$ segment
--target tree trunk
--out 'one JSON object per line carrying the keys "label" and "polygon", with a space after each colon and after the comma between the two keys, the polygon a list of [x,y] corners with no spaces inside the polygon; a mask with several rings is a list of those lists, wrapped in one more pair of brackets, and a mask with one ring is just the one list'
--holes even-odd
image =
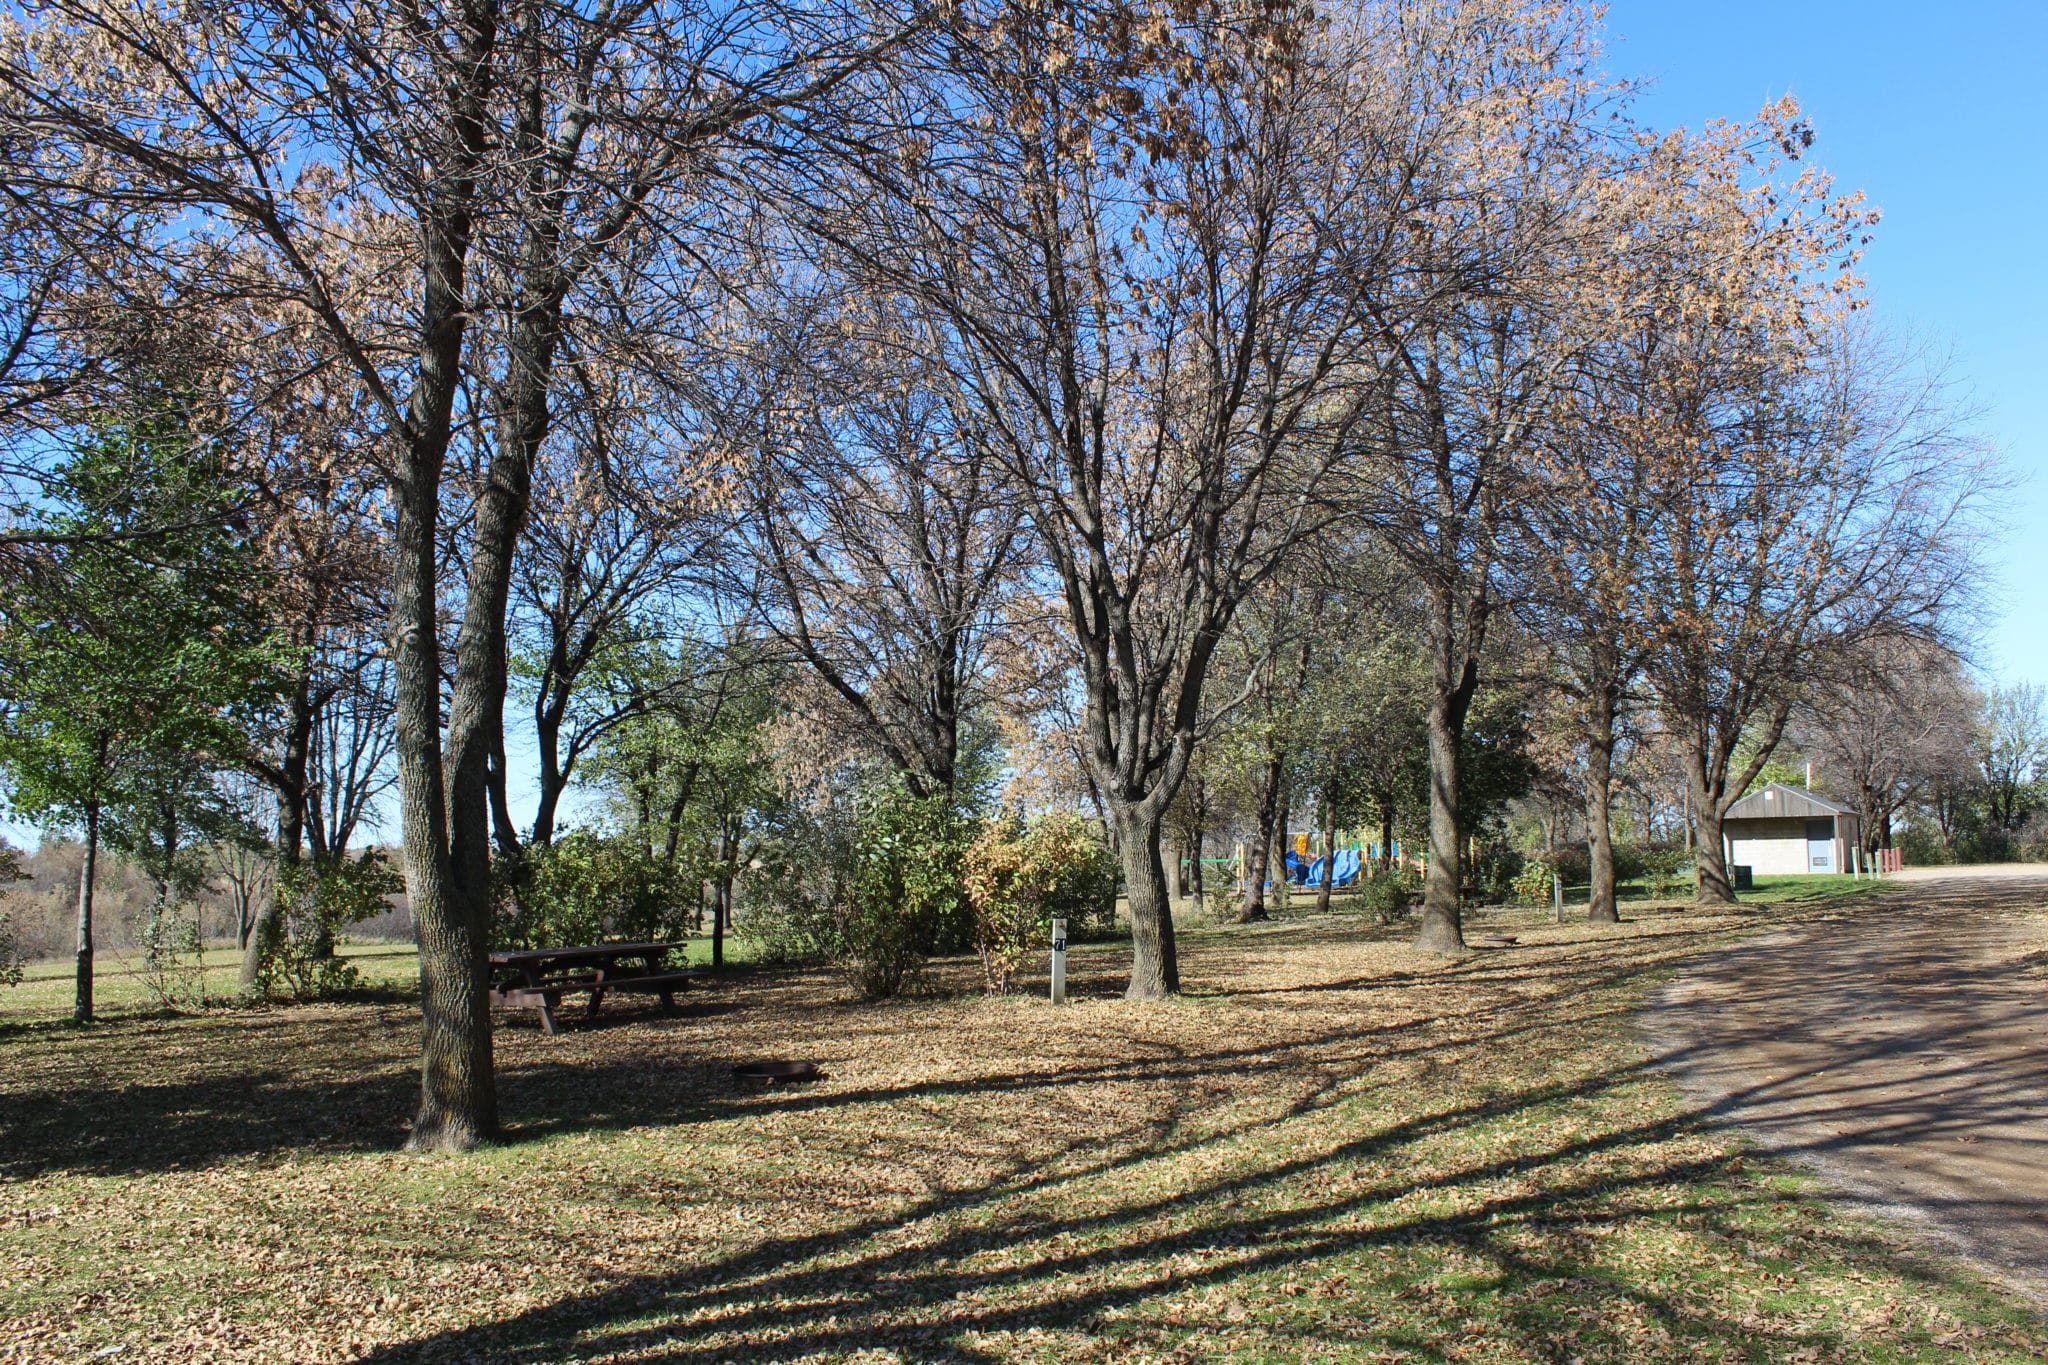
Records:
{"label": "tree trunk", "polygon": [[1127,999],[1153,1000],[1166,998],[1179,990],[1176,946],[1160,846],[1160,819],[1138,807],[1124,807],[1113,812],[1132,934],[1133,956]]}
{"label": "tree trunk", "polygon": [[723,966],[723,947],[726,916],[726,898],[727,886],[724,877],[713,879],[711,890],[711,923],[710,927],[711,949],[711,966],[715,969]]}
{"label": "tree trunk", "polygon": [[149,932],[149,959],[152,968],[162,964],[162,936],[165,930],[165,922],[175,914],[176,860],[180,845],[181,828],[174,803],[166,802],[162,806],[163,824],[162,829],[163,857],[158,876],[156,913]]}
{"label": "tree trunk", "polygon": [[1263,888],[1270,868],[1274,825],[1282,782],[1284,758],[1276,751],[1269,758],[1262,773],[1255,810],[1255,834],[1246,853],[1248,861],[1246,883],[1236,922],[1247,923],[1268,919]]}
{"label": "tree trunk", "polygon": [[1460,884],[1462,857],[1459,811],[1461,750],[1464,724],[1476,685],[1476,661],[1468,659],[1454,681],[1441,677],[1430,710],[1428,732],[1430,767],[1429,851],[1422,915],[1414,942],[1419,949],[1448,954],[1463,951]]}
{"label": "tree trunk", "polygon": [[1336,821],[1334,803],[1326,789],[1324,796],[1322,834],[1323,862],[1322,873],[1317,896],[1317,914],[1329,914],[1333,892],[1336,831]]}
{"label": "tree trunk", "polygon": [[260,995],[263,964],[274,950],[278,935],[278,891],[285,868],[279,867],[280,879],[273,883],[268,893],[258,899],[249,930],[242,943],[242,957],[238,975],[238,991],[245,997]]}
{"label": "tree trunk", "polygon": [[1393,856],[1394,827],[1393,804],[1391,799],[1383,797],[1377,801],[1380,814],[1380,849],[1377,861],[1380,875],[1390,875],[1394,869]]}
{"label": "tree trunk", "polygon": [[[439,497],[468,312],[465,275],[470,223],[460,209],[425,223],[422,347],[405,440],[391,490],[395,519],[389,611],[396,739],[407,890],[419,939],[422,1013],[421,1098],[408,1146],[416,1150],[466,1150],[496,1133],[497,1115],[484,934],[472,892],[478,861],[487,869],[484,786],[490,739],[476,713],[477,640],[469,639],[469,669],[459,668],[451,724],[469,728],[469,749],[454,755],[460,775],[453,785],[441,740],[442,694],[438,620]],[[502,489],[496,468],[479,502],[477,536],[482,541],[502,530]],[[458,873],[451,825],[451,797],[460,804],[467,878]],[[472,579],[470,617],[490,609],[491,583]],[[472,45],[487,49],[493,34],[478,33]],[[481,128],[459,125],[481,144]],[[466,187],[457,183],[447,192],[457,198]]]}
{"label": "tree trunk", "polygon": [[391,608],[397,744],[407,890],[420,943],[422,1032],[421,1099],[409,1145],[416,1150],[465,1150],[490,1137],[496,1129],[495,1091],[482,942],[466,899],[455,884],[447,840],[447,792],[440,741],[441,681],[438,660],[435,581],[438,463],[416,458],[394,491],[397,519]]}
{"label": "tree trunk", "polygon": [[1694,858],[1696,870],[1696,904],[1730,905],[1738,903],[1732,884],[1726,854],[1723,821],[1725,813],[1718,795],[1697,791],[1693,795]]}
{"label": "tree trunk", "polygon": [[[677,856],[684,815],[694,790],[694,781],[700,765],[694,761],[685,765],[675,798],[668,811],[664,843],[664,861],[673,864]],[[643,807],[643,821],[647,818]]]}
{"label": "tree trunk", "polygon": [[725,933],[731,922],[736,859],[739,847],[739,835],[734,820],[721,821],[720,873],[717,879],[712,928],[711,965],[715,968],[723,968]]}
{"label": "tree trunk", "polygon": [[[508,858],[518,858],[523,851],[509,804],[507,766],[505,755],[502,722],[493,743],[488,766],[488,794],[494,843],[499,854]],[[543,844],[549,840],[535,840]],[[552,818],[549,827],[552,833]]]}
{"label": "tree trunk", "polygon": [[74,1018],[79,1023],[91,1022],[94,1017],[93,987],[94,981],[93,913],[100,817],[99,802],[86,802],[84,826],[85,837],[77,900],[76,976]]}
{"label": "tree trunk", "polygon": [[[534,819],[528,837],[530,842],[543,846],[551,843],[556,824],[560,800],[570,776],[560,757],[562,728],[571,696],[569,648],[565,640],[557,638],[552,642],[549,672],[556,682],[536,698],[533,709],[536,743],[538,793]],[[557,635],[564,627],[557,625]]]}
{"label": "tree trunk", "polygon": [[1269,834],[1269,867],[1274,885],[1273,908],[1284,910],[1291,904],[1291,885],[1286,858],[1291,849],[1289,837],[1291,823],[1292,783],[1283,772],[1276,801],[1273,827]]}
{"label": "tree trunk", "polygon": [[[499,444],[475,507],[466,604],[449,703],[442,816],[447,852],[433,930],[436,986],[428,1013],[422,1103],[412,1142],[415,1147],[464,1148],[491,1136],[497,1127],[486,963],[491,915],[491,767],[503,751],[507,610],[514,555],[529,510],[532,461],[548,427],[547,390],[555,343],[554,316],[546,302],[523,309],[511,325]],[[428,932],[422,925],[423,1006],[427,1000]]]}
{"label": "tree trunk", "polygon": [[1611,825],[1611,789],[1616,699],[1612,688],[1600,689],[1592,700],[1588,737],[1588,758],[1586,784],[1589,862],[1591,887],[1587,916],[1589,923],[1619,924],[1615,859]]}
{"label": "tree trunk", "polygon": [[[315,716],[310,674],[296,680],[275,783],[278,829],[278,883],[282,883],[302,861],[307,818],[309,756]],[[261,975],[265,960],[274,952],[279,933],[277,886],[274,882],[271,892],[257,904],[254,921],[242,944],[242,958],[238,972],[237,990],[247,998],[261,993]]]}
{"label": "tree trunk", "polygon": [[528,837],[530,843],[541,847],[551,844],[556,822],[560,795],[566,783],[557,776],[549,774],[545,761],[540,774],[541,783],[534,818]]}

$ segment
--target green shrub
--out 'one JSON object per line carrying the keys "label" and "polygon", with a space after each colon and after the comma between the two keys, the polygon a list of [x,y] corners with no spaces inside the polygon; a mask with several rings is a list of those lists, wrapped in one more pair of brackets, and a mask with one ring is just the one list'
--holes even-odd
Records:
{"label": "green shrub", "polygon": [[765,964],[799,964],[831,960],[833,944],[831,906],[840,894],[852,841],[851,820],[841,821],[836,810],[817,815],[799,811],[781,812],[772,831],[761,836],[755,867],[738,884],[739,908],[733,932],[748,944],[750,956]]}
{"label": "green shrub", "polygon": [[1468,870],[1469,883],[1477,894],[1491,901],[1505,900],[1513,894],[1516,879],[1524,869],[1526,861],[1523,855],[1513,849],[1498,847],[1483,848]]}
{"label": "green shrub", "polygon": [[932,952],[962,941],[968,910],[961,882],[962,860],[972,831],[946,794],[920,798],[898,784],[868,795],[859,803],[854,846],[841,893],[831,908],[829,955],[865,998],[895,997],[917,977]]}
{"label": "green shrub", "polygon": [[138,927],[137,944],[143,951],[138,975],[145,989],[161,1009],[170,1010],[205,1007],[206,999],[202,930],[196,915],[178,915],[175,905],[158,904],[151,906]]}
{"label": "green shrub", "polygon": [[1684,875],[1689,871],[1692,862],[1690,853],[1681,847],[1668,845],[1649,845],[1642,848],[1640,855],[1640,878],[1648,895],[1654,898],[1661,899],[1670,896]]}
{"label": "green shrub", "polygon": [[265,996],[309,1001],[361,988],[360,972],[331,951],[345,928],[386,911],[389,897],[403,890],[403,880],[381,852],[366,849],[360,856],[280,869],[275,885],[276,909],[273,937],[263,956],[258,982]]}
{"label": "green shrub", "polygon": [[[1649,847],[1628,841],[1616,840],[1612,842],[1615,881],[1617,885],[1642,879],[1647,871],[1647,859],[1651,852]],[[1590,853],[1588,864],[1588,881],[1590,881]]]}
{"label": "green shrub", "polygon": [[1065,920],[1069,938],[1095,937],[1113,924],[1118,870],[1115,861],[1091,826],[1075,813],[1054,813],[1026,825],[1014,816],[990,821],[964,853],[962,884],[975,921],[975,946],[984,967],[985,984],[991,993],[1007,992],[1023,958],[1047,943],[1053,920]]}
{"label": "green shrub", "polygon": [[2029,816],[2010,842],[2009,856],[2016,861],[2031,863],[2048,862],[2048,812],[2036,812]]}
{"label": "green shrub", "polygon": [[972,913],[961,884],[962,861],[975,830],[946,794],[920,798],[896,780],[871,785],[848,801],[816,809],[783,811],[773,837],[764,840],[758,867],[743,881],[744,911],[736,927],[762,961],[824,960],[839,968],[865,998],[894,996],[913,983],[931,954],[965,949],[973,940]]}
{"label": "green shrub", "polygon": [[1517,902],[1530,905],[1548,904],[1553,900],[1555,872],[1550,865],[1538,858],[1527,861],[1514,879],[1512,886],[1512,895]]}
{"label": "green shrub", "polygon": [[500,948],[548,948],[625,941],[662,941],[687,937],[697,906],[700,884],[684,869],[653,854],[635,838],[575,830],[546,845],[529,846],[516,862],[502,861],[495,866],[502,880],[492,942]]}
{"label": "green shrub", "polygon": [[1417,882],[1414,874],[1405,870],[1375,877],[1362,884],[1359,899],[1360,909],[1372,915],[1381,925],[1392,925],[1407,914]]}
{"label": "green shrub", "polygon": [[1954,853],[1943,840],[1938,827],[1914,823],[1906,826],[1897,839],[1897,845],[1901,850],[1905,865],[1915,867],[1948,865],[1956,861]]}

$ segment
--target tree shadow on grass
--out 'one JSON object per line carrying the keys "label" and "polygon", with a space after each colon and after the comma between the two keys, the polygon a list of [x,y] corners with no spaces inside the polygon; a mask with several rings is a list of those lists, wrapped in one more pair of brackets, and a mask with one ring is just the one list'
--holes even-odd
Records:
{"label": "tree shadow on grass", "polygon": [[[918,1088],[922,1094],[969,1094],[1150,1079],[1176,1087],[1184,1100],[1125,1147],[1099,1151],[1076,1138],[977,1183],[819,1231],[782,1237],[614,1282],[502,1320],[449,1331],[363,1356],[365,1364],[468,1357],[527,1362],[618,1355],[683,1363],[837,1357],[882,1348],[911,1361],[986,1360],[1080,1346],[1102,1359],[1134,1355],[1222,1356],[1249,1300],[1257,1356],[1372,1358],[1379,1350],[1447,1360],[1460,1333],[1483,1329],[1490,1345],[1535,1359],[1801,1358],[1842,1345],[1823,1308],[1773,1304],[1775,1273],[1725,1286],[1689,1282],[1686,1265],[1652,1272],[1613,1252],[1612,1234],[1695,1238],[1705,1252],[1776,1261],[1777,1271],[1889,1277],[1983,1318],[2017,1322],[2010,1303],[1874,1229],[1839,1222],[1747,1173],[1743,1156],[1706,1137],[1743,1102],[1794,1082],[1786,1075],[1757,1080],[1750,1091],[1639,1123],[1613,1120],[1646,1070],[1688,1065],[1686,1048],[1667,1049],[1652,1063],[1500,1092],[1393,1121],[1336,1143],[1272,1141],[1286,1122],[1344,1098],[1335,1084],[1296,1087],[1287,1106],[1217,1128],[1200,1120],[1206,1081],[1420,1059],[1443,1049],[1466,1061],[1533,1033],[1583,1031],[1636,1005],[1623,984],[1644,974],[1628,945],[1615,944],[1617,959],[1584,963],[1555,997],[1486,1027],[1477,1010],[1450,1013],[1466,1025],[1446,1049],[1427,1017],[1351,1039],[1341,1029],[1301,1035],[1295,1047],[1229,1046],[1072,1065],[1058,1073],[995,1074]],[[1937,1107],[1902,1113],[1884,1136],[1904,1143],[2026,1113],[2024,1094],[1987,1088],[1965,1116]],[[780,1111],[893,1104],[904,1091],[853,1088],[775,1097]],[[1513,1135],[1560,1113],[1591,1115],[1601,1132],[1515,1152]],[[1525,961],[1481,960],[1458,973],[1516,990],[1544,975]],[[1830,1101],[1848,1106],[1862,1098],[1847,1055],[1796,1080],[1828,1079]],[[1467,1140],[1464,1158],[1426,1168],[1428,1143]],[[1386,985],[1378,978],[1298,986],[1304,995]],[[1943,1350],[1927,1329],[1897,1336],[1907,1349]],[[1819,1132],[1785,1155],[1826,1154],[1834,1140]],[[2020,1353],[2039,1352],[2043,1338],[2013,1327]],[[1246,1150],[1267,1154],[1247,1171]]]}
{"label": "tree shadow on grass", "polygon": [[[53,1172],[126,1176],[297,1154],[383,1151],[402,1146],[417,1093],[417,1019],[404,1009],[331,1009],[141,1023],[40,1042],[53,1050],[31,1080],[0,1084],[0,1176],[22,1178]],[[924,1100],[1059,1093],[1077,1087],[1139,1083],[1203,1092],[1213,1083],[1287,1077],[1306,1068],[1328,1070],[1325,1087],[1350,1069],[1426,1055],[1442,1047],[1431,1018],[1393,1024],[1360,1036],[1338,1027],[1297,1033],[1281,1046],[1255,1041],[1181,1054],[1135,1037],[1113,1054],[1036,1067],[877,1086],[839,1082],[763,1092],[730,1076],[733,1063],[776,1054],[758,1031],[705,1037],[699,1031],[721,1020],[749,1021],[756,1002],[698,998],[671,1019],[649,1009],[604,1013],[551,1039],[526,1019],[500,1024],[498,1085],[507,1143],[528,1143],[564,1133],[689,1124],[755,1110],[797,1116]],[[878,1018],[907,1036],[921,1030],[919,1011],[905,1004],[880,1010],[833,1003],[849,1020]],[[1516,1028],[1468,1033],[1459,1046],[1482,1046],[1514,1036]]]}
{"label": "tree shadow on grass", "polygon": [[[729,1076],[733,1062],[812,1050],[776,1036],[776,999],[797,990],[812,1023],[824,1013],[913,1037],[925,1027],[918,1002],[866,1007],[832,997],[829,977],[771,972],[683,998],[680,1017],[665,1019],[651,1002],[611,1001],[592,1024],[571,1016],[564,1036],[544,1038],[533,1015],[509,1015],[499,1024],[500,1096],[510,1141],[527,1142],[562,1133],[684,1124],[750,1110],[853,1112],[910,1097],[937,1099],[1043,1092],[1129,1083],[1186,1088],[1198,1094],[1220,1081],[1283,1080],[1294,1073],[1422,1063],[1511,1043],[1537,1023],[1524,1013],[1494,1018],[1491,1005],[1432,996],[1431,1013],[1379,1024],[1366,1034],[1335,1028],[1291,1029],[1283,1045],[1263,1041],[1211,1044],[1195,1055],[1172,1055],[1134,1035],[1122,1051],[1037,1067],[880,1087],[840,1082],[762,1095]],[[0,1099],[0,1175],[19,1178],[47,1172],[135,1174],[308,1152],[374,1152],[401,1146],[417,1093],[417,1015],[401,1006],[289,1010],[112,1025],[87,1033],[52,1031],[13,1047]],[[1261,987],[1229,975],[1212,983],[1207,1002],[1178,1007],[1205,1010],[1238,997],[1253,1002],[1386,992],[1456,980],[1516,988],[1544,974],[1539,964],[1502,955],[1469,960],[1440,974],[1391,968],[1377,974]],[[1553,1024],[1582,1030],[1633,1006],[1610,989],[1642,971],[1631,947],[1619,940],[1608,958],[1580,962],[1563,980],[1569,990],[1544,1009]],[[1104,997],[1116,994],[1107,975],[1086,983]]]}
{"label": "tree shadow on grass", "polygon": [[[1765,1207],[1787,1208],[1787,1196],[1749,1182],[1738,1154],[1672,1160],[1619,1177],[1608,1160],[1623,1150],[1698,1136],[1703,1116],[1690,1112],[1516,1155],[1477,1159],[1431,1174],[1360,1181],[1357,1173],[1430,1137],[1579,1101],[1635,1079],[1625,1075],[1539,1088],[1426,1114],[1349,1141],[1163,1190],[1127,1178],[1147,1164],[1223,1151],[1247,1129],[1189,1138],[1170,1122],[1134,1150],[1084,1160],[1075,1143],[1038,1165],[814,1234],[773,1237],[733,1254],[614,1282],[502,1320],[444,1332],[362,1355],[361,1365],[456,1359],[531,1362],[622,1356],[688,1365],[839,1357],[861,1350],[892,1349],[909,1361],[973,1361],[1006,1357],[1005,1334],[1067,1331],[1092,1339],[1108,1358],[1176,1349],[1200,1359],[1199,1331],[1228,1330],[1231,1320],[1210,1290],[1264,1303],[1256,1327],[1292,1343],[1300,1358],[1401,1348],[1437,1360],[1475,1303],[1423,1289],[1445,1257],[1485,1266],[1495,1346],[1511,1342],[1538,1358],[1639,1359],[1645,1322],[1668,1341],[1776,1360],[1833,1340],[1831,1329],[1666,1290],[1618,1267],[1605,1252],[1607,1235],[1622,1224],[1654,1224],[1729,1243],[1753,1241]],[[1967,1295],[1939,1265],[1854,1230],[1825,1249],[1829,1261]],[[1388,1295],[1413,1298],[1419,1314],[1404,1321],[1343,1321],[1348,1296],[1382,1304]],[[1472,1200],[1469,1190],[1509,1189],[1548,1172],[1543,1188]],[[936,1224],[944,1231],[904,1240],[905,1229]],[[1091,1197],[1102,1183],[1119,1183],[1118,1199]],[[1300,1285],[1321,1280],[1325,1289],[1299,1301]]]}
{"label": "tree shadow on grass", "polygon": [[406,1062],[417,1041],[417,1019],[406,1010],[357,1007],[131,1021],[72,1032],[51,1032],[10,1046],[8,1075],[0,1079],[0,1177],[21,1178],[52,1172],[132,1175],[305,1150],[368,1150],[393,1146],[404,1138],[400,1123],[417,1088],[417,1073]]}
{"label": "tree shadow on grass", "polygon": [[[763,1005],[799,978],[764,979],[703,1018],[630,1022],[553,1039],[505,1034],[500,1088],[517,1145],[571,1133],[749,1118],[802,1127],[821,1181],[861,1162],[876,1134],[903,1145],[902,1115],[928,1105],[941,1121],[914,1141],[967,1141],[945,1125],[954,1106],[1034,1130],[967,1176],[903,1198],[867,1196],[834,1215],[788,1208],[783,1232],[660,1265],[513,1315],[390,1346],[363,1359],[554,1361],[620,1353],[681,1362],[790,1359],[888,1347],[910,1360],[981,1360],[1012,1354],[1005,1333],[1073,1332],[1103,1355],[1221,1354],[1229,1308],[1204,1294],[1251,1299],[1267,1355],[1403,1350],[1442,1359],[1455,1324],[1482,1300],[1490,1331],[1534,1358],[1640,1359],[1638,1331],[1768,1360],[1828,1342],[1827,1329],[1782,1312],[1754,1315],[1616,1262],[1608,1235],[1649,1225],[1725,1245],[1752,1242],[1786,1198],[1756,1185],[1705,1134],[1716,1114],[1698,1109],[1633,1123],[1626,1112],[1642,1069],[1622,1065],[1539,1084],[1452,1087],[1506,1048],[1559,1057],[1633,1006],[1641,943],[1617,939],[1561,975],[1501,955],[1402,980],[1423,1008],[1364,1030],[1341,1010],[1390,983],[1387,975],[1304,982],[1292,989],[1240,989],[1261,970],[1217,972],[1219,995],[1245,997],[1245,1011],[1219,1015],[1213,1002],[1101,1015],[1096,1049],[1051,1063],[855,1073],[816,1088],[761,1093],[734,1083],[725,1068],[801,1018]],[[248,1068],[249,1039],[168,1081],[147,1079],[152,1046],[192,1047],[175,1024],[114,1034],[112,1054],[75,1053],[76,1076],[47,1067],[0,1103],[0,1160],[33,1152],[18,1168],[132,1173],[295,1150],[368,1150],[395,1146],[414,1091],[415,1017],[337,1013],[320,1035],[252,1019],[255,1052],[281,1054],[277,1065]],[[861,1007],[823,998],[822,987],[801,997],[816,1042],[861,1029],[918,1047],[940,1018],[919,1007]],[[1967,1296],[1937,1268],[1852,1229],[1839,1246],[1809,1249],[1800,1264],[1862,1265]],[[1365,1103],[1376,1068],[1445,1080],[1407,1087],[1408,1114]],[[1596,1131],[1532,1144],[1517,1136],[1584,1112]],[[1440,1283],[1450,1267],[1486,1280],[1476,1299]],[[1352,1301],[1413,1311],[1364,1320],[1348,1315]],[[1197,1016],[1227,1021],[1212,1032],[1167,1026]],[[1283,1032],[1248,1027],[1276,1010],[1290,1019]],[[1151,1108],[1108,1109],[1141,1091]],[[1460,982],[1495,994],[1457,998]]]}

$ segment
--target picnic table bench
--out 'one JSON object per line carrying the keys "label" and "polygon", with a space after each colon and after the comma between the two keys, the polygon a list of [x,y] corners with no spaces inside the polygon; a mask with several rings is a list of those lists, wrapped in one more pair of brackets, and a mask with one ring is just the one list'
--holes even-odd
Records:
{"label": "picnic table bench", "polygon": [[645,942],[490,952],[491,973],[490,1007],[494,1009],[538,1009],[546,1034],[560,1032],[555,1014],[565,993],[588,992],[587,1018],[596,1016],[606,995],[615,991],[657,994],[665,1014],[675,1013],[673,994],[708,974],[704,969],[669,969],[669,954],[686,945],[670,942]]}

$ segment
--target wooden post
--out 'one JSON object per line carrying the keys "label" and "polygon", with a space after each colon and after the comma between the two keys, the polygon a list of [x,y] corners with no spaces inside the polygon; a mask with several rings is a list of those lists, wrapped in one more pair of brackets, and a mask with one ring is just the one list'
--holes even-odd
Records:
{"label": "wooden post", "polygon": [[1055,919],[1052,923],[1052,956],[1050,998],[1054,1005],[1066,1004],[1066,952],[1067,948],[1066,923],[1065,919]]}
{"label": "wooden post", "polygon": [[1556,922],[1560,924],[1564,923],[1564,894],[1561,873],[1553,871],[1553,896]]}

